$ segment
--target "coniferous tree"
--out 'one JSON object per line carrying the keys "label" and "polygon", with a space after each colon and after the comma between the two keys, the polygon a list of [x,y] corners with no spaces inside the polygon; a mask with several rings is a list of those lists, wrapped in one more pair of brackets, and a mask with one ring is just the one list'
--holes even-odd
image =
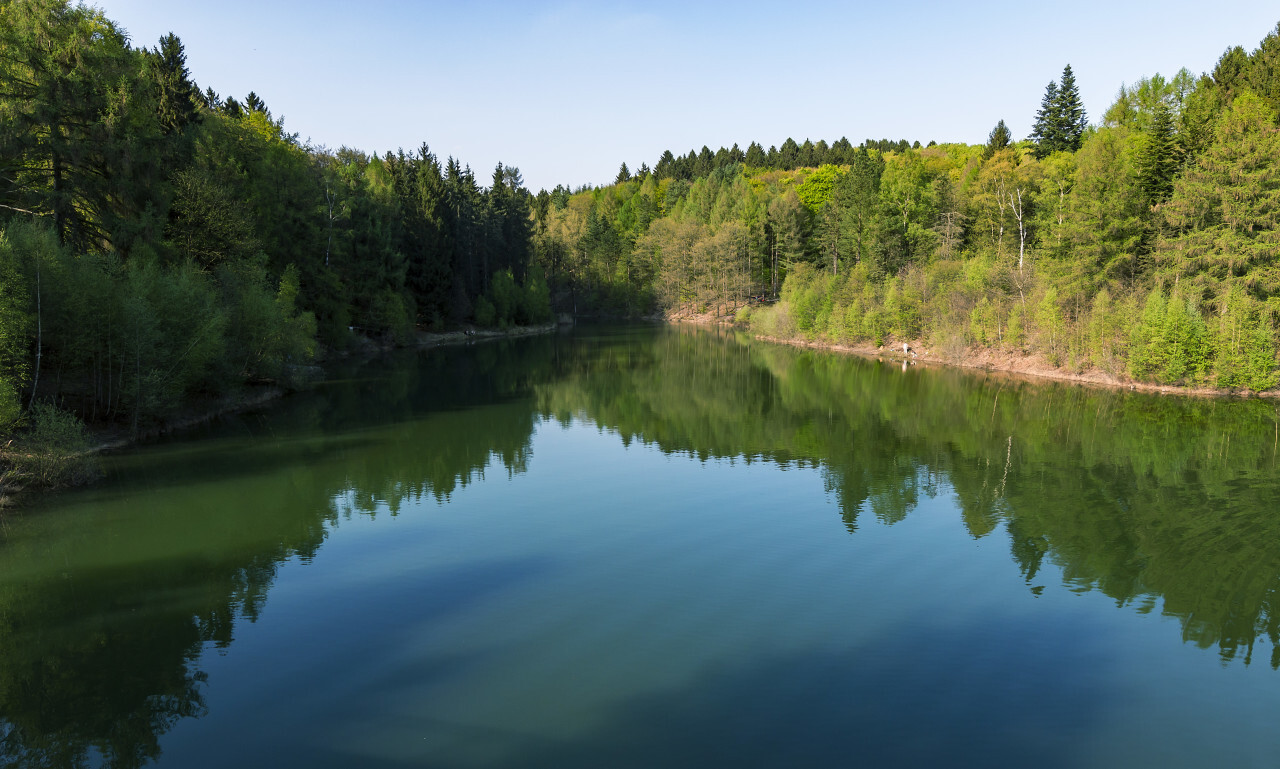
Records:
{"label": "coniferous tree", "polygon": [[701,150],[696,156],[691,152],[692,164],[691,178],[701,178],[709,175],[715,166],[714,156],[708,147],[704,145]]}
{"label": "coniferous tree", "polygon": [[158,90],[158,104],[159,120],[166,133],[180,131],[186,126],[198,120],[197,102],[200,98],[199,90],[190,79],[186,63],[186,55],[180,40],[176,35],[170,33],[160,38],[158,47],[150,52],[149,59]]}
{"label": "coniferous tree", "polygon": [[1171,108],[1165,100],[1160,100],[1155,106],[1151,127],[1147,134],[1147,140],[1136,161],[1139,185],[1149,205],[1156,205],[1168,199],[1173,189],[1173,179],[1177,172],[1180,161]]}
{"label": "coniferous tree", "polygon": [[660,180],[675,177],[676,161],[673,153],[669,150],[665,150],[661,156],[655,167],[654,172],[655,177]]}
{"label": "coniferous tree", "polygon": [[632,177],[627,165],[624,161],[621,165],[615,180],[615,184],[620,184],[629,181]]}
{"label": "coniferous tree", "polygon": [[1087,126],[1087,117],[1080,99],[1073,72],[1069,64],[1064,69],[1060,83],[1048,84],[1040,109],[1037,113],[1031,137],[1036,143],[1036,155],[1041,158],[1058,151],[1074,152],[1079,149]]}
{"label": "coniferous tree", "polygon": [[1060,142],[1060,127],[1057,120],[1058,98],[1058,86],[1056,82],[1050,81],[1046,88],[1041,107],[1037,112],[1030,137],[1036,144],[1036,156],[1041,159],[1051,153],[1050,147],[1057,146]]}
{"label": "coniferous tree", "polygon": [[783,170],[792,170],[796,168],[800,151],[800,147],[792,138],[788,137],[781,146],[778,151],[778,155],[776,163],[774,167]]}
{"label": "coniferous tree", "polygon": [[989,159],[998,151],[1010,145],[1011,141],[1011,134],[1002,118],[989,134],[989,138],[984,150],[983,155],[984,160]]}
{"label": "coniferous tree", "polygon": [[1079,149],[1083,136],[1088,124],[1085,110],[1081,101],[1072,70],[1068,63],[1064,68],[1058,91],[1058,105],[1057,116],[1060,121],[1063,134],[1063,149],[1074,152]]}
{"label": "coniferous tree", "polygon": [[265,103],[255,92],[251,91],[245,98],[244,107],[250,111],[260,112],[266,115],[270,118],[270,112]]}

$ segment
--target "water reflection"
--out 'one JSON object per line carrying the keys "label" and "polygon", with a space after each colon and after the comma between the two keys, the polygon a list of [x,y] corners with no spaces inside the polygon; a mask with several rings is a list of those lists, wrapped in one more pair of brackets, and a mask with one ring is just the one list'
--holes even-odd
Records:
{"label": "water reflection", "polygon": [[1004,526],[1011,538],[1011,556],[1033,591],[1047,559],[1058,567],[1063,582],[1078,590],[1098,590],[1141,612],[1159,610],[1181,620],[1184,640],[1249,664],[1258,639],[1270,640],[1270,666],[1280,668],[1280,623],[1272,603],[1280,583],[1280,411],[1272,401],[1174,398],[944,370],[900,366],[784,347],[745,343],[732,335],[685,329],[661,335],[640,355],[620,344],[538,391],[540,409],[563,420],[576,413],[618,431],[624,439],[651,442],[665,450],[702,457],[743,455],[777,462],[820,465],[851,532],[865,513],[889,525],[907,517],[922,496],[953,493],[970,534],[979,539]]}
{"label": "water reflection", "polygon": [[1277,465],[1280,421],[1271,402],[1173,399],[876,362],[747,342],[730,333],[684,329],[611,329],[406,356],[338,369],[331,383],[261,414],[241,416],[198,436],[116,458],[112,482],[88,492],[65,495],[6,522],[0,559],[0,766],[140,766],[158,757],[160,737],[179,720],[205,713],[201,654],[233,643],[239,624],[257,620],[284,562],[312,559],[346,517],[383,515],[446,501],[487,472],[525,473],[535,429],[540,422],[584,420],[672,454],[818,468],[853,536],[868,515],[887,525],[905,520],[925,498],[951,497],[973,538],[1008,532],[1011,561],[1033,594],[1055,579],[1077,590],[1101,591],[1126,610],[1176,616],[1185,640],[1248,665],[1259,641],[1270,641],[1270,666],[1279,667],[1277,613],[1272,606],[1280,568],[1280,487]]}
{"label": "water reflection", "polygon": [[506,343],[339,367],[331,384],[292,399],[269,412],[239,416],[202,434],[116,458],[110,465],[113,479],[101,488],[50,499],[4,521],[0,553],[0,767],[140,766],[160,756],[159,738],[180,719],[202,715],[205,674],[197,668],[202,649],[229,647],[239,622],[256,621],[281,565],[290,559],[310,560],[343,517],[391,513],[428,498],[443,502],[494,464],[519,473],[526,465],[534,417],[527,394],[531,384],[549,373],[556,345],[545,339],[523,344]]}

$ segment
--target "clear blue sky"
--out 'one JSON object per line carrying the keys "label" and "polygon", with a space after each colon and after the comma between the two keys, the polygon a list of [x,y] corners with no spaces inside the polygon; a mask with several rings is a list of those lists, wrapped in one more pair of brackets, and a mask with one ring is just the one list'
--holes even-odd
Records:
{"label": "clear blue sky", "polygon": [[497,161],[520,167],[529,188],[612,182],[620,162],[653,164],[665,148],[681,154],[691,149],[797,140],[881,138],[982,143],[1000,118],[1018,138],[1026,137],[1046,86],[1070,62],[1091,120],[1099,118],[1121,86],[1158,72],[1169,76],[1184,66],[1196,74],[1210,70],[1225,49],[1237,43],[1250,52],[1280,21],[1280,6],[1254,0],[1053,3],[1017,2],[736,3],[674,2],[413,2],[402,0],[355,2],[103,0],[93,3],[126,29],[136,46],[151,46],[170,30],[183,40],[195,82],[227,96],[257,92],[290,131],[319,145],[378,151],[427,144],[442,159],[450,154],[471,165],[485,186]]}

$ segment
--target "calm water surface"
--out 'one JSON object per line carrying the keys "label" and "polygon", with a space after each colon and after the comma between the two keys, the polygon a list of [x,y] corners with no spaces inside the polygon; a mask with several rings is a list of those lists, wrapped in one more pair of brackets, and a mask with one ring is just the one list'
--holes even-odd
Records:
{"label": "calm water surface", "polygon": [[1280,416],[1274,402],[1174,399],[932,370],[744,342],[719,332],[606,327],[550,337],[421,352],[349,367],[315,390],[189,436],[107,458],[107,482],[89,490],[50,496],[0,526],[0,766],[328,767],[1035,766],[1050,767],[1259,766],[1280,764],[1280,611]]}

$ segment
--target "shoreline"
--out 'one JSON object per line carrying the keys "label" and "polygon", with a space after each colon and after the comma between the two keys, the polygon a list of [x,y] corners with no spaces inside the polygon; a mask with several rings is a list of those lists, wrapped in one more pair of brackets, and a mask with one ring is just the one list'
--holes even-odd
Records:
{"label": "shoreline", "polygon": [[[99,436],[97,444],[82,453],[88,455],[121,449],[166,435],[200,426],[223,416],[255,408],[280,399],[307,386],[309,382],[299,386],[289,387],[273,383],[266,385],[248,385],[246,390],[203,409],[193,409],[194,413],[178,414],[160,424],[140,432],[137,436],[120,435],[116,429],[96,431],[90,429],[90,434]],[[414,342],[403,345],[381,345],[363,337],[353,350],[329,354],[304,368],[322,371],[324,362],[331,359],[371,357],[399,350],[414,350],[536,335],[555,331],[556,323],[536,326],[515,326],[505,330],[471,329],[446,332],[416,332]]]}
{"label": "shoreline", "polygon": [[[260,407],[280,399],[308,385],[290,387],[271,383],[246,386],[238,393],[201,404],[197,403],[134,435],[119,426],[87,427],[90,443],[89,447],[74,454],[70,458],[92,458],[104,453],[126,449],[139,444],[206,424],[224,416]],[[373,357],[398,350],[418,350],[537,335],[555,332],[559,324],[553,322],[534,326],[514,326],[504,330],[471,328],[445,332],[416,332],[412,343],[401,345],[384,345],[362,337],[352,350],[328,354],[302,368],[323,372],[323,361],[354,357]],[[52,490],[56,488],[34,484],[6,486],[3,482],[7,469],[0,463],[0,513],[13,506],[15,501],[28,493]],[[93,480],[77,485],[92,485]]]}
{"label": "shoreline", "polygon": [[958,358],[939,353],[928,347],[920,340],[907,340],[916,356],[906,357],[899,347],[877,346],[870,342],[849,344],[799,338],[777,337],[757,333],[728,317],[669,315],[666,322],[675,324],[712,325],[725,326],[743,331],[757,340],[781,345],[827,351],[871,359],[950,367],[1031,380],[1050,380],[1108,389],[1205,398],[1251,398],[1280,399],[1280,388],[1261,392],[1203,387],[1165,385],[1122,378],[1094,368],[1079,372],[1073,372],[1051,364],[1041,356],[984,348],[966,347],[964,357]]}

